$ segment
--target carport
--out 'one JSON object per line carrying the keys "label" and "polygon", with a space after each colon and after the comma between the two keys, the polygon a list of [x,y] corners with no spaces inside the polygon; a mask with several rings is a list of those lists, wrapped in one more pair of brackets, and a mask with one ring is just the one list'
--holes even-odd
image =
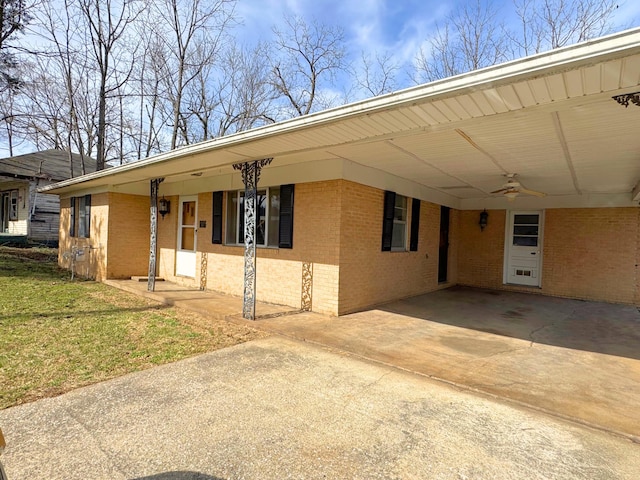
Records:
{"label": "carport", "polygon": [[204,314],[219,316],[276,334],[319,345],[350,355],[402,369],[487,395],[530,407],[587,425],[640,440],[640,313],[637,307],[521,293],[461,287],[455,287],[382,305],[377,308],[339,317],[332,317],[309,312],[295,313],[290,308],[258,303],[258,321],[248,322],[241,318],[241,298],[183,287],[163,281],[154,293],[146,292],[144,283],[129,281],[109,281],[111,285]]}
{"label": "carport", "polygon": [[455,287],[383,305],[377,308],[336,318],[307,313],[260,320],[257,327],[294,338],[327,346],[355,355],[531,407],[588,425],[640,438],[640,314],[637,307],[493,290]]}

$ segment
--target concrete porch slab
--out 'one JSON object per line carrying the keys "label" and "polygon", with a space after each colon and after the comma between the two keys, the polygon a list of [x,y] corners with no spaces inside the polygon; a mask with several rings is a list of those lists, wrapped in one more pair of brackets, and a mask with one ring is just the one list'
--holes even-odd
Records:
{"label": "concrete porch slab", "polygon": [[[147,291],[147,284],[132,278],[128,280],[106,280],[105,284],[169,305],[173,305],[193,311],[209,317],[223,320],[232,317],[237,317],[241,319],[243,307],[243,298],[211,291],[201,291],[195,288],[190,288],[165,281],[157,283],[154,292]],[[291,307],[261,302],[256,303],[256,315],[258,319],[295,313],[299,312]],[[255,327],[253,321],[251,325]]]}

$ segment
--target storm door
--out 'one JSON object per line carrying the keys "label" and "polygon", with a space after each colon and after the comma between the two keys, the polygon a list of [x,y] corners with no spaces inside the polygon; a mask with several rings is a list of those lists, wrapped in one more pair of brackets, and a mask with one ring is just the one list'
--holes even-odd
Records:
{"label": "storm door", "polygon": [[195,278],[196,268],[197,224],[196,226],[197,210],[197,197],[180,197],[179,219],[176,258],[176,275]]}
{"label": "storm door", "polygon": [[505,283],[530,286],[541,286],[542,240],[543,212],[539,211],[509,211],[505,249]]}

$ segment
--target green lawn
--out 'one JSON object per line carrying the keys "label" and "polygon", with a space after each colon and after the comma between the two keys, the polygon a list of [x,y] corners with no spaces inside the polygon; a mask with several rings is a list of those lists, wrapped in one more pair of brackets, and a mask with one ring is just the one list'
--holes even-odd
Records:
{"label": "green lawn", "polygon": [[54,396],[80,386],[250,340],[265,335],[252,329],[224,322],[211,321],[195,314],[171,307],[167,307],[96,282],[71,280],[69,272],[56,268],[56,250],[0,247],[0,409],[45,397]]}

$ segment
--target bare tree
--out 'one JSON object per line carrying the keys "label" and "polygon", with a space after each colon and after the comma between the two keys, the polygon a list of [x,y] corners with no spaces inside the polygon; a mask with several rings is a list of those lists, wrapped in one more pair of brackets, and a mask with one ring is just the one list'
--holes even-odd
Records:
{"label": "bare tree", "polygon": [[493,4],[476,0],[457,9],[448,17],[444,27],[438,27],[426,47],[421,48],[415,60],[415,68],[414,81],[418,83],[436,80],[493,65],[506,60],[505,49],[506,38],[504,34],[504,28],[498,20],[497,11]]}
{"label": "bare tree", "polygon": [[392,92],[397,89],[396,75],[400,67],[389,52],[381,53],[376,53],[372,55],[363,51],[361,55],[360,69],[355,72],[355,79],[358,87],[368,95],[376,96]]}
{"label": "bare tree", "polygon": [[166,19],[166,25],[160,26],[156,33],[163,41],[163,48],[166,58],[164,79],[167,98],[171,115],[171,133],[170,148],[174,150],[180,143],[189,143],[188,125],[190,113],[184,104],[185,90],[207,64],[211,64],[219,53],[219,49],[226,39],[227,29],[234,20],[235,0],[165,0],[156,4],[158,17]]}
{"label": "bare tree", "polygon": [[333,27],[322,24],[315,20],[308,23],[300,17],[286,16],[284,20],[284,30],[273,28],[276,36],[274,54],[271,58],[273,88],[284,98],[294,115],[303,116],[313,111],[323,81],[335,80],[337,74],[345,69],[345,43],[343,30],[339,27]]}
{"label": "bare tree", "polygon": [[0,0],[0,92],[6,88],[16,88],[19,84],[19,80],[12,72],[16,66],[15,56],[12,50],[11,40],[15,39],[16,35],[23,31],[28,23],[31,19],[31,15],[27,11],[28,8],[25,0]]}
{"label": "bare tree", "polygon": [[613,15],[617,7],[615,0],[514,0],[519,27],[508,29],[498,20],[498,10],[490,3],[485,4],[478,0],[472,4],[468,4],[454,11],[448,18],[444,26],[438,27],[435,34],[420,51],[415,60],[414,82],[418,83],[435,80],[478,69],[518,57],[560,47],[600,36],[614,30]]}
{"label": "bare tree", "polygon": [[3,90],[0,88],[0,125],[3,125],[0,137],[5,137],[7,141],[7,145],[10,157],[14,155],[14,142],[16,139],[17,132],[16,125],[17,124],[16,117],[17,113],[16,106],[16,101],[19,94],[18,89],[14,88],[7,88]]}
{"label": "bare tree", "polygon": [[271,72],[268,64],[263,60],[269,56],[269,46],[264,43],[260,43],[251,49],[239,47],[234,45],[228,50],[222,64],[221,80],[217,88],[220,114],[216,116],[218,120],[217,135],[222,136],[227,134],[246,130],[262,124],[274,123],[273,107],[274,93],[269,82]]}
{"label": "bare tree", "polygon": [[[115,55],[117,46],[125,39],[128,28],[135,20],[142,10],[143,4],[135,0],[79,0],[81,10],[84,14],[93,55],[92,60],[98,72],[98,102],[99,100],[96,156],[97,170],[105,168],[106,159],[107,101],[108,96],[120,90],[129,77],[134,62],[132,60],[125,62],[121,55],[116,59]],[[121,49],[117,51],[121,54],[126,49]]]}
{"label": "bare tree", "polygon": [[163,144],[161,140],[161,132],[164,125],[168,123],[168,119],[161,114],[160,101],[167,96],[163,90],[166,60],[162,42],[152,30],[145,28],[145,24],[141,22],[138,34],[141,41],[142,52],[134,74],[135,79],[131,86],[136,95],[136,125],[129,128],[130,139],[135,155],[135,159],[147,158],[150,154],[162,152]]}
{"label": "bare tree", "polygon": [[611,32],[613,28],[613,18],[615,11],[618,7],[616,0],[513,0],[519,20],[519,29],[509,33],[509,39],[515,47],[514,56],[529,55],[598,37]]}

